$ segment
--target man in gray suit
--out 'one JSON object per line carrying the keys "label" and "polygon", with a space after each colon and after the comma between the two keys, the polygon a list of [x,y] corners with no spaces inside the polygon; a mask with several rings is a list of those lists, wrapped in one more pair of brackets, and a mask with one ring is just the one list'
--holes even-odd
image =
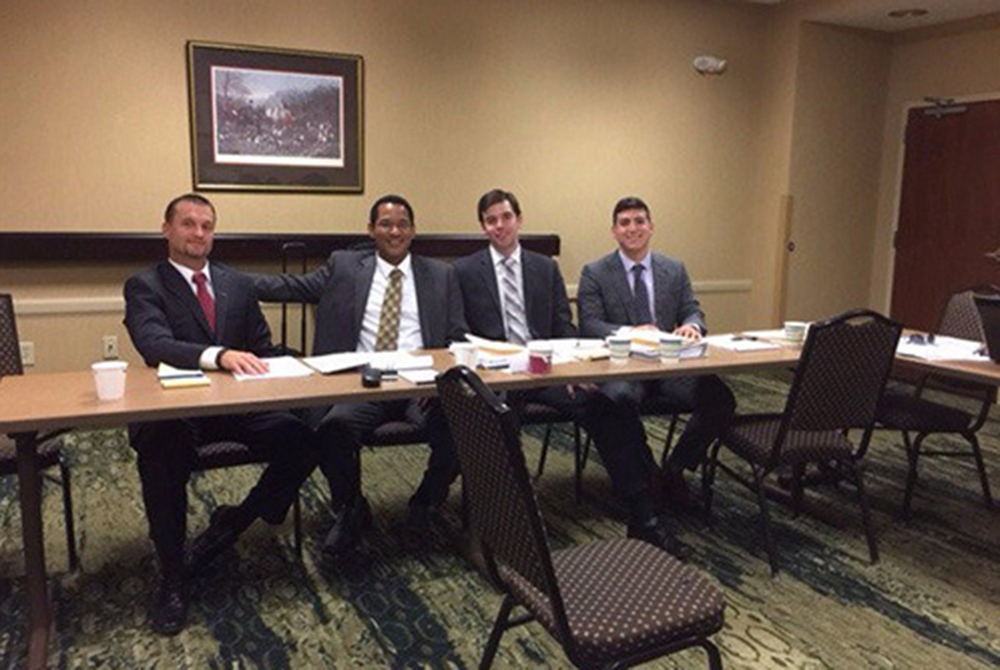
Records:
{"label": "man in gray suit", "polygon": [[[368,232],[375,245],[375,251],[334,251],[322,267],[306,275],[254,276],[258,296],[263,299],[317,303],[313,356],[339,352],[441,348],[464,338],[466,328],[460,290],[453,269],[445,263],[411,254],[409,250],[416,230],[412,206],[399,195],[387,195],[378,199],[370,209]],[[404,419],[426,428],[432,453],[422,482],[410,501],[408,526],[421,533],[447,497],[449,486],[459,472],[444,417],[437,401],[407,400],[340,404],[311,413],[324,454],[319,464],[328,480],[338,517],[323,543],[323,551],[337,556],[355,547],[371,522],[371,510],[361,491],[360,453],[362,436],[386,421]]]}
{"label": "man in gray suit", "polygon": [[[606,337],[624,326],[672,332],[694,340],[700,339],[706,332],[703,314],[695,297],[684,265],[679,261],[650,251],[654,225],[648,206],[638,197],[627,197],[618,201],[613,210],[612,233],[619,245],[618,250],[584,266],[578,288],[578,304],[582,334],[591,337]],[[669,377],[659,380],[636,382],[613,382],[602,386],[602,390],[616,405],[621,415],[629,417],[628,431],[618,435],[618,439],[639,442],[648,458],[649,454],[639,412],[644,399],[655,394],[693,413],[685,431],[672,451],[662,474],[668,500],[677,505],[686,504],[688,495],[683,475],[685,469],[694,469],[702,460],[710,444],[731,421],[735,408],[735,399],[725,383],[714,375],[692,377]]]}
{"label": "man in gray suit", "polygon": [[[551,258],[523,248],[518,241],[522,220],[521,208],[515,194],[495,188],[483,195],[478,202],[477,213],[482,229],[491,244],[488,248],[455,261],[454,265],[461,288],[470,332],[489,339],[522,343],[526,340],[577,337],[577,331],[572,321],[565,285],[557,263]],[[615,437],[616,432],[597,425],[627,421],[629,416],[617,417],[608,399],[591,387],[571,388],[560,385],[526,392],[512,402],[541,402],[572,414],[592,436],[618,495],[628,510],[628,534],[648,541],[676,553],[678,548],[655,517],[647,490],[648,473],[642,451],[645,445],[635,442],[622,444]]]}

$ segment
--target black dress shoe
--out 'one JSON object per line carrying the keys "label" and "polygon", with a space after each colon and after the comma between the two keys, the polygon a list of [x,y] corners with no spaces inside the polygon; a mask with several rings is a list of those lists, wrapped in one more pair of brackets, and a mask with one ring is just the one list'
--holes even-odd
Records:
{"label": "black dress shoe", "polygon": [[356,548],[361,540],[363,533],[371,527],[372,523],[371,511],[367,501],[364,497],[360,497],[352,503],[346,506],[339,512],[333,525],[323,541],[322,552],[329,556],[336,556]]}
{"label": "black dress shoe", "polygon": [[653,517],[643,523],[630,523],[627,528],[627,537],[644,541],[663,550],[677,558],[683,560],[687,559],[690,554],[689,549],[675,538],[658,517]]}
{"label": "black dress shoe", "polygon": [[183,628],[186,622],[188,607],[188,597],[184,580],[179,577],[165,577],[161,580],[151,612],[151,624],[154,631],[162,635],[172,636],[178,634]]}
{"label": "black dress shoe", "polygon": [[215,558],[233,546],[242,532],[248,525],[241,519],[238,507],[223,505],[216,508],[211,515],[209,526],[192,541],[189,553],[188,572],[193,574],[203,569]]}
{"label": "black dress shoe", "polygon": [[433,530],[434,526],[442,521],[439,510],[435,507],[411,502],[408,506],[408,513],[405,522],[405,527],[406,531],[416,536],[425,536]]}

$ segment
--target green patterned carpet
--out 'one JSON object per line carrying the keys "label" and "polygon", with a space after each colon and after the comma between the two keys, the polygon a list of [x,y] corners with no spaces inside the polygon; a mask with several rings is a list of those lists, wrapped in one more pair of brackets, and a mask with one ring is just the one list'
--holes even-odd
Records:
{"label": "green patterned carpet", "polygon": [[[408,497],[423,471],[427,451],[419,446],[364,451],[365,491],[375,511],[376,528],[353,562],[335,566],[322,561],[317,546],[329,523],[327,487],[318,472],[302,491],[308,538],[301,563],[292,549],[290,522],[279,529],[257,524],[197,582],[189,626],[175,639],[151,634],[145,617],[157,574],[146,529],[134,460],[122,431],[77,433],[69,438],[82,572],[68,574],[59,492],[52,484],[45,487],[46,546],[56,625],[50,645],[51,666],[69,668],[345,668],[476,667],[501,598],[460,557],[457,534],[444,528],[418,545],[399,530]],[[772,581],[758,538],[755,502],[738,484],[721,475],[716,487],[715,522],[710,529],[692,515],[676,519],[678,536],[694,550],[691,561],[720,583],[728,598],[725,629],[718,637],[726,668],[987,668],[1000,666],[1000,512],[985,510],[971,460],[926,459],[909,524],[897,519],[906,461],[894,435],[885,434],[873,445],[867,479],[882,556],[880,564],[870,566],[853,492],[849,489],[808,493],[806,513],[796,519],[777,506],[773,513],[785,572]],[[24,666],[26,610],[15,477],[0,481],[0,668]],[[561,431],[538,489],[554,546],[623,534],[623,527],[595,505],[573,503],[571,441]],[[215,504],[237,502],[257,478],[255,468],[198,474],[191,483],[190,530],[201,530]],[[504,636],[495,667],[567,667],[565,656],[542,628],[530,624]],[[729,377],[743,411],[781,408],[786,384],[770,376]],[[982,432],[992,484],[1000,490],[1000,424],[993,418]],[[692,649],[648,667],[705,668],[704,654]],[[586,486],[598,499],[611,500],[606,475],[596,463],[588,469]],[[529,463],[537,461],[541,433],[532,431],[524,440]],[[653,420],[648,426],[652,445],[662,443],[664,423]],[[457,529],[457,494],[453,491],[447,520]]]}

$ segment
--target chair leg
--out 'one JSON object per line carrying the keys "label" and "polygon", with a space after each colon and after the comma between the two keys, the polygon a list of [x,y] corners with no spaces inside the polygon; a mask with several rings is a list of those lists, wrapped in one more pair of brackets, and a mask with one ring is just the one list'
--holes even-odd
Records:
{"label": "chair leg", "polygon": [[907,452],[907,456],[909,465],[905,490],[902,508],[902,515],[905,520],[911,517],[911,510],[912,498],[918,475],[918,463],[922,442],[926,435],[920,434],[915,440],[911,440],[907,432],[903,432],[904,442]]}
{"label": "chair leg", "polygon": [[543,474],[552,431],[552,423],[547,424],[535,477],[536,479],[540,478]]}
{"label": "chair leg", "polygon": [[801,511],[801,507],[803,496],[804,485],[803,480],[805,473],[805,467],[802,463],[792,466],[791,497],[793,516],[798,517]]}
{"label": "chair leg", "polygon": [[705,650],[708,656],[709,666],[710,670],[722,670],[723,667],[720,653],[716,645],[711,640],[706,639],[701,642],[700,646]]}
{"label": "chair leg", "polygon": [[986,471],[985,466],[977,436],[973,433],[965,436],[972,446],[972,453],[975,460],[983,492],[984,501],[987,508],[993,508],[993,502],[988,477]]}
{"label": "chair leg", "polygon": [[846,468],[851,475],[857,490],[859,503],[862,516],[862,520],[870,554],[870,560],[873,564],[879,562],[879,557],[876,538],[871,522],[871,516],[870,505],[866,493],[863,476],[863,465],[860,463],[848,463]]}
{"label": "chair leg", "polygon": [[574,473],[574,488],[575,502],[579,504],[583,500],[582,483],[583,471],[586,465],[588,459],[591,442],[589,434],[583,443],[578,438],[575,444]]}
{"label": "chair leg", "polygon": [[770,523],[765,490],[763,481],[765,473],[757,466],[753,466],[754,486],[760,508],[761,525],[764,537],[766,549],[771,570],[772,577],[776,577],[779,571],[779,567],[776,548]]}
{"label": "chair leg", "polygon": [[661,454],[660,468],[665,468],[673,442],[673,439],[679,419],[679,413],[674,413],[671,418],[667,434],[665,438],[663,450]]}
{"label": "chair leg", "polygon": [[75,538],[75,529],[71,489],[71,472],[61,455],[58,461],[60,472],[64,512],[64,520],[66,531],[68,558],[70,570],[76,572],[79,568],[79,558]]}
{"label": "chair leg", "polygon": [[300,496],[297,492],[295,498],[293,505],[293,535],[294,547],[297,555],[301,560],[303,552],[303,538],[301,516],[301,507]]}
{"label": "chair leg", "polygon": [[508,620],[511,612],[515,604],[512,596],[506,595],[502,603],[481,660],[479,666],[480,670],[488,670],[491,666],[498,648],[500,640],[506,629]]}
{"label": "chair leg", "polygon": [[710,447],[706,458],[702,467],[702,495],[706,518],[706,522],[711,522],[711,508],[713,500],[714,484],[716,473],[718,456],[721,446],[721,440],[715,440]]}

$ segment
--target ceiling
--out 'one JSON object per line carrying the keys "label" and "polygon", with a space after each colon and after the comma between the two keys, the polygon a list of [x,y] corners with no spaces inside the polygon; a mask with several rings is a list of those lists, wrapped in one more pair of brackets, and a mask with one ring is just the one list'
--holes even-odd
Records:
{"label": "ceiling", "polygon": [[[758,4],[788,4],[792,2],[817,5],[812,20],[843,26],[888,32],[896,32],[950,22],[1000,12],[1000,0],[741,0]],[[886,16],[890,10],[917,8],[929,10],[926,16],[895,19]]]}

